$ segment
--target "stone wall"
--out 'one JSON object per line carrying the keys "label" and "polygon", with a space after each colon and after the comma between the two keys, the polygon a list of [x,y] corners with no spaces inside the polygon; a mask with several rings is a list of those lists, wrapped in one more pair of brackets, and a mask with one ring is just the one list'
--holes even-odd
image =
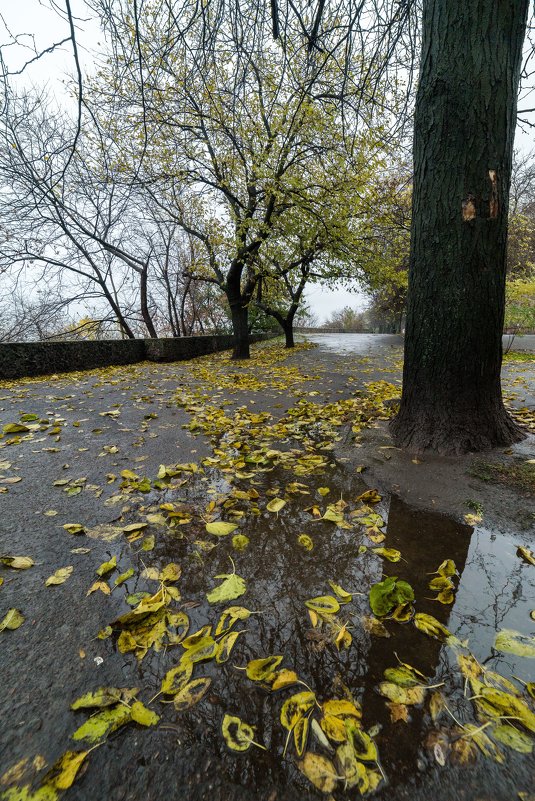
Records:
{"label": "stone wall", "polygon": [[[10,343],[0,343],[0,380],[90,369],[113,365],[130,364],[146,360],[158,362],[186,360],[198,356],[231,348],[233,344],[233,335],[209,335],[178,338],[122,340]],[[270,338],[270,334],[251,335],[252,342]]]}

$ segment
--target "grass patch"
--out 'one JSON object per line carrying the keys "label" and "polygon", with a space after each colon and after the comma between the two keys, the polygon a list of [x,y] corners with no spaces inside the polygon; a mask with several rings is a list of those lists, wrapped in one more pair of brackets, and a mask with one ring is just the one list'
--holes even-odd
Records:
{"label": "grass patch", "polygon": [[535,354],[530,352],[522,351],[510,351],[503,356],[503,362],[535,362]]}
{"label": "grass patch", "polygon": [[509,486],[521,491],[535,493],[535,465],[522,462],[496,463],[478,460],[473,462],[468,472],[468,474],[486,482],[499,483]]}

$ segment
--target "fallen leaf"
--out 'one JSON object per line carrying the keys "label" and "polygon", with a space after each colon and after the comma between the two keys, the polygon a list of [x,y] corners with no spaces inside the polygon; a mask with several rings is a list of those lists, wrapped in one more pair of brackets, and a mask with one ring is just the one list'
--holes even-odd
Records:
{"label": "fallen leaf", "polygon": [[104,708],[118,703],[123,698],[124,690],[119,688],[109,687],[102,687],[98,689],[87,693],[72,702],[70,706],[71,710],[98,708]]}
{"label": "fallen leaf", "polygon": [[10,608],[0,623],[0,632],[7,630],[16,630],[21,626],[25,619],[20,610],[14,608]]}
{"label": "fallen leaf", "polygon": [[226,536],[234,532],[238,528],[238,524],[221,521],[206,524],[206,529],[207,533],[217,536]]}
{"label": "fallen leaf", "polygon": [[254,742],[254,728],[244,722],[238,717],[225,714],[222,723],[222,731],[223,737],[228,747],[233,751],[243,752],[249,749]]}
{"label": "fallen leaf", "polygon": [[394,563],[400,561],[401,557],[401,552],[397,549],[381,547],[377,547],[370,549],[375,553],[379,555],[383,556],[390,561]]}
{"label": "fallen leaf", "polygon": [[117,567],[117,559],[114,555],[111,560],[105,562],[100,565],[95,572],[98,576],[102,577],[111,572]]}
{"label": "fallen leaf", "polygon": [[513,654],[519,656],[535,658],[535,638],[523,634],[514,630],[503,629],[496,636],[494,644],[494,648],[499,651]]}
{"label": "fallen leaf", "polygon": [[13,569],[20,569],[22,570],[31,568],[35,564],[32,558],[24,556],[0,556],[0,563],[1,563]]}
{"label": "fallen leaf", "polygon": [[72,573],[74,568],[71,565],[66,567],[57,569],[50,577],[46,579],[45,584],[46,586],[59,585],[63,584]]}
{"label": "fallen leaf", "polygon": [[309,609],[322,614],[336,614],[340,609],[340,603],[332,596],[319,596],[305,601],[305,606]]}
{"label": "fallen leaf", "polygon": [[72,736],[73,740],[86,740],[91,743],[96,743],[131,720],[130,708],[122,704],[118,704],[117,706],[105,709],[90,718],[76,730]]}
{"label": "fallen leaf", "polygon": [[273,513],[277,513],[282,510],[282,509],[286,504],[286,500],[279,498],[273,498],[266,506],[267,510]]}
{"label": "fallen leaf", "polygon": [[72,751],[67,751],[54,764],[44,778],[44,782],[45,786],[49,786],[61,791],[69,789],[75,780],[78,773],[89,751],[82,751],[78,752]]}
{"label": "fallen leaf", "polygon": [[346,592],[341,586],[329,580],[328,582],[332,589],[339,598],[341,603],[345,604],[351,602],[353,597],[350,593]]}
{"label": "fallen leaf", "polygon": [[134,701],[131,706],[130,709],[132,720],[141,725],[147,727],[155,725],[159,722],[160,716],[153,711],[149,709],[139,701]]}
{"label": "fallen leaf", "polygon": [[315,694],[308,690],[290,696],[283,704],[280,713],[280,721],[284,728],[291,731],[299,719],[303,717],[315,704]]}
{"label": "fallen leaf", "polygon": [[444,642],[451,635],[448,629],[444,626],[435,618],[433,616],[422,613],[417,613],[414,618],[414,623],[417,628],[424,633],[440,641]]}
{"label": "fallen leaf", "polygon": [[221,574],[214,577],[217,579],[224,579],[220,585],[206,594],[208,602],[214,604],[233,600],[239,597],[245,593],[247,588],[244,579],[234,573],[232,574]]}
{"label": "fallen leaf", "polygon": [[80,535],[85,533],[84,526],[78,523],[67,523],[62,526],[64,530],[66,530],[69,534],[74,535]]}
{"label": "fallen leaf", "polygon": [[283,660],[283,656],[270,656],[270,657],[252,660],[247,665],[246,670],[246,674],[249,679],[253,681],[269,681],[275,674],[275,672]]}
{"label": "fallen leaf", "polygon": [[392,723],[395,723],[399,721],[405,722],[409,722],[409,711],[408,707],[404,704],[392,702],[388,702],[386,705],[390,711],[390,718]]}
{"label": "fallen leaf", "polygon": [[298,767],[301,771],[317,789],[326,794],[331,793],[334,789],[338,779],[338,775],[332,762],[322,755],[310,752],[306,752],[302,761],[298,762]]}
{"label": "fallen leaf", "polygon": [[102,581],[95,581],[91,586],[85,595],[88,596],[96,591],[101,591],[106,595],[110,595],[111,591],[107,583]]}
{"label": "fallen leaf", "polygon": [[527,754],[533,752],[533,742],[532,738],[510,725],[502,724],[493,728],[491,733],[493,738],[502,744],[520,753]]}
{"label": "fallen leaf", "polygon": [[525,547],[519,546],[517,549],[517,555],[521,557],[524,561],[531,565],[535,565],[535,556],[531,550]]}
{"label": "fallen leaf", "polygon": [[181,712],[190,708],[199,702],[209,689],[211,682],[211,678],[203,677],[194,680],[184,686],[175,696],[173,702],[176,711]]}
{"label": "fallen leaf", "polygon": [[409,706],[423,703],[425,696],[425,688],[420,686],[412,687],[401,687],[393,683],[385,681],[379,684],[378,689],[380,694],[396,704],[403,704]]}

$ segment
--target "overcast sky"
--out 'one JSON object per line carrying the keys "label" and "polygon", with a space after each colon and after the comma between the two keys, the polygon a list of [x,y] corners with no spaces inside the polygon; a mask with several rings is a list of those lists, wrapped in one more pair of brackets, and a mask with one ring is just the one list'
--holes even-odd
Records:
{"label": "overcast sky", "polygon": [[[17,70],[33,57],[33,50],[41,51],[69,36],[69,28],[66,16],[62,18],[52,6],[53,0],[0,0],[0,44],[5,45],[10,39],[10,34],[19,36],[20,46],[3,47],[3,55],[10,70]],[[69,41],[52,53],[48,54],[28,67],[18,81],[25,84],[47,85],[60,102],[69,102],[66,98],[66,85],[74,72],[72,45]],[[347,306],[362,309],[366,304],[366,296],[355,287],[355,291],[311,286],[305,294],[312,311],[323,321],[334,310]],[[99,43],[99,26],[89,13],[84,0],[71,0],[71,7],[77,19],[77,40],[83,72],[92,72],[94,61],[92,51]],[[516,135],[515,145],[524,152],[528,152],[534,148],[534,130],[525,132],[519,129]],[[530,98],[522,97],[520,107],[534,107],[533,92]],[[64,3],[58,0],[57,7],[61,9]],[[535,115],[531,113],[530,118],[535,120]]]}

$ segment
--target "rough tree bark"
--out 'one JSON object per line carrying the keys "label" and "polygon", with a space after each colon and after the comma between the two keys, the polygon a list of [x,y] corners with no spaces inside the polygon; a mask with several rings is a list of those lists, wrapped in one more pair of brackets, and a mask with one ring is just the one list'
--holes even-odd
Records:
{"label": "rough tree bark", "polygon": [[415,450],[431,449],[449,455],[509,444],[523,438],[523,432],[508,415],[502,402],[500,377],[504,312],[507,216],[518,85],[529,0],[424,0],[422,59],[415,117],[413,214],[403,390],[399,413],[390,426],[396,444]]}

